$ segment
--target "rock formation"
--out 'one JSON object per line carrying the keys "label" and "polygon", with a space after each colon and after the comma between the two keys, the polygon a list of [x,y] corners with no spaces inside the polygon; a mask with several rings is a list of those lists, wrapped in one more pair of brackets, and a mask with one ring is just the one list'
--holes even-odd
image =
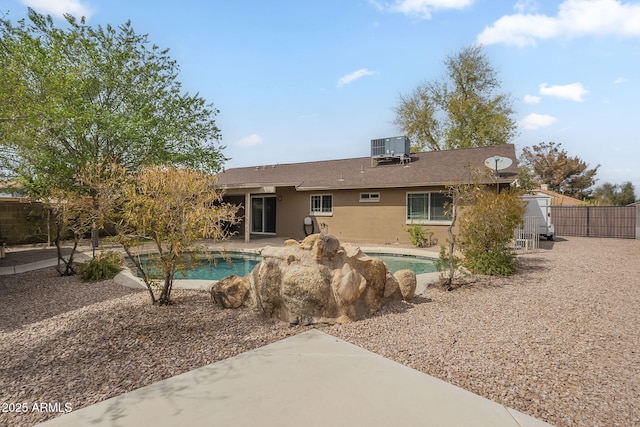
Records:
{"label": "rock formation", "polygon": [[414,295],[416,284],[415,274],[407,269],[392,275],[383,262],[367,256],[358,247],[348,245],[342,246],[336,238],[327,234],[315,234],[309,236],[300,243],[290,241],[283,247],[266,247],[261,252],[263,259],[245,278],[231,277],[218,282],[211,290],[213,299],[224,307],[236,308],[243,304],[253,307],[264,314],[294,324],[339,323],[362,319],[372,315],[387,301],[404,299],[410,301]]}

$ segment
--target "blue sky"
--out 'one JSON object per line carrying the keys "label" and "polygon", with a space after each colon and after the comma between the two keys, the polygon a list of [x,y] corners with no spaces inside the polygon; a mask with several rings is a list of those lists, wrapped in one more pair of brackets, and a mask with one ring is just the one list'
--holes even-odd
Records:
{"label": "blue sky", "polygon": [[190,0],[176,1],[116,0],[0,0],[0,10],[13,20],[26,16],[26,6],[61,19],[62,13],[87,16],[89,25],[121,24],[130,19],[136,32],[149,34],[150,41],[168,49],[181,66],[180,79],[188,92],[197,92],[221,110],[217,118],[228,158],[227,168],[233,167],[369,156],[371,139],[401,134],[392,123],[400,94],[408,94],[420,83],[440,78],[444,73],[443,59],[476,42],[482,43],[503,84],[502,89],[514,97],[520,134],[514,139],[517,149],[552,140],[593,166],[600,164],[598,183],[632,181],[640,195],[640,1],[592,0],[541,1],[529,0],[326,0],[320,1]]}

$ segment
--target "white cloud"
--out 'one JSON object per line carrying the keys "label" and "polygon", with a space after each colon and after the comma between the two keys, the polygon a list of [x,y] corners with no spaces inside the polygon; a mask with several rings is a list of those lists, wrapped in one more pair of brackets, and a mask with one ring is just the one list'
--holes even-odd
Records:
{"label": "white cloud", "polygon": [[256,134],[252,134],[250,135],[245,137],[239,140],[236,144],[237,145],[243,147],[249,147],[258,145],[263,143],[263,138]]}
{"label": "white cloud", "polygon": [[538,9],[538,3],[534,0],[519,0],[514,6],[514,10],[519,13],[532,12]]}
{"label": "white cloud", "polygon": [[85,17],[90,18],[93,12],[90,8],[79,0],[22,0],[23,4],[34,9],[35,10],[40,13],[47,14],[57,17],[62,17],[66,14],[69,14],[77,18]]}
{"label": "white cloud", "polygon": [[550,126],[558,120],[556,118],[550,115],[543,114],[531,113],[524,118],[520,123],[521,127],[527,130],[535,130],[540,128]]}
{"label": "white cloud", "polygon": [[412,15],[424,19],[430,19],[434,10],[453,9],[462,9],[471,5],[476,1],[474,0],[395,0],[392,2],[382,2],[375,0],[370,0],[370,3],[374,4],[379,10],[389,12],[398,12],[407,15]]}
{"label": "white cloud", "polygon": [[626,83],[628,81],[627,79],[622,77],[618,77],[613,83],[615,84],[619,84]]}
{"label": "white cloud", "polygon": [[548,86],[546,82],[539,85],[540,90],[540,94],[547,96],[552,96],[573,101],[580,102],[584,101],[583,96],[589,93],[583,86],[580,82],[564,85]]}
{"label": "white cloud", "polygon": [[337,87],[340,88],[353,82],[365,76],[374,74],[375,73],[365,68],[362,68],[340,78],[337,84]]}
{"label": "white cloud", "polygon": [[525,103],[530,104],[538,104],[541,100],[541,98],[537,96],[527,94],[523,99]]}
{"label": "white cloud", "polygon": [[622,3],[618,0],[565,0],[559,6],[557,16],[549,16],[541,14],[521,13],[503,16],[477,36],[477,41],[485,45],[501,43],[519,46],[536,46],[537,41],[560,37],[570,38],[593,35],[602,36],[613,35],[623,37],[640,37],[640,4]]}

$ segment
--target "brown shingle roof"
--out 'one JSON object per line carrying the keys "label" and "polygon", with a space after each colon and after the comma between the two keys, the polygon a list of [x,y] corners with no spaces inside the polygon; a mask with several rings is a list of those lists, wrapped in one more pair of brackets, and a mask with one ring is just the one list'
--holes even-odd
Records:
{"label": "brown shingle roof", "polygon": [[345,189],[406,187],[444,185],[465,179],[468,166],[482,166],[487,158],[495,156],[509,157],[514,163],[508,168],[500,172],[500,182],[513,182],[517,177],[517,162],[514,145],[510,144],[502,145],[464,149],[423,152],[411,154],[412,161],[406,165],[395,163],[382,163],[378,164],[369,157],[288,164],[282,164],[251,167],[233,168],[218,174],[218,184],[225,188],[248,188],[270,186],[293,186],[300,191],[331,189]]}

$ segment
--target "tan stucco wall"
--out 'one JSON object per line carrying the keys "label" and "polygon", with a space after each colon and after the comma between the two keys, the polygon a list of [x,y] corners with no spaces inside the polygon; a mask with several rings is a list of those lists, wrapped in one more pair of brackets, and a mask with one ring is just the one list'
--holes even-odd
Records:
{"label": "tan stucco wall", "polygon": [[[303,238],[303,222],[305,217],[309,216],[313,219],[316,232],[323,230],[335,236],[340,240],[344,242],[377,243],[382,244],[410,244],[409,235],[404,229],[406,225],[406,189],[385,189],[326,191],[310,192],[297,192],[292,189],[286,191],[279,189],[278,194],[282,199],[277,202],[277,235],[298,239]],[[310,216],[310,200],[312,194],[333,194],[333,214],[329,216]],[[446,243],[447,225],[424,225],[433,232],[439,243]],[[359,202],[360,192],[380,192],[380,202]],[[410,191],[434,191],[434,188],[415,188]]]}
{"label": "tan stucco wall", "polygon": [[[342,242],[389,244],[411,244],[408,233],[404,229],[406,225],[406,199],[407,189],[378,189],[300,192],[291,187],[287,188],[276,188],[276,234],[280,237],[300,240],[305,237],[304,230],[304,217],[312,217],[315,232],[325,231],[335,236]],[[310,214],[310,197],[317,194],[333,194],[333,214],[329,216],[314,216]],[[444,225],[422,225],[433,233],[439,244],[446,244],[448,226]],[[380,202],[359,202],[361,192],[379,192]],[[443,188],[423,187],[421,188],[411,188],[411,192],[438,191]],[[243,197],[228,197],[234,202],[243,201]],[[241,235],[244,227],[240,224]]]}

